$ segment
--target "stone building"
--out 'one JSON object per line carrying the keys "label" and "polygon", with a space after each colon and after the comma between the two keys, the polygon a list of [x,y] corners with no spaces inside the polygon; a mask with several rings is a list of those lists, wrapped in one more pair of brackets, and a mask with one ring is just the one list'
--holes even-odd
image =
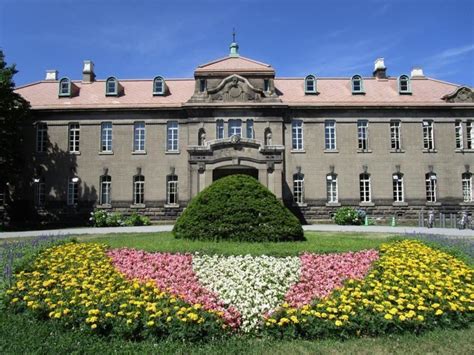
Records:
{"label": "stone building", "polygon": [[[116,78],[96,79],[93,61],[84,61],[82,80],[59,78],[57,71],[48,71],[45,80],[19,87],[16,91],[31,103],[35,126],[25,128],[28,168],[24,171],[30,193],[23,197],[44,218],[63,220],[76,216],[83,218],[94,208],[143,213],[156,220],[176,218],[193,196],[220,177],[236,173],[253,175],[304,220],[329,219],[339,206],[357,206],[376,216],[416,219],[419,211],[432,209],[446,211],[474,210],[474,201],[471,172],[474,168],[474,95],[472,89],[426,77],[421,69],[415,67],[409,75],[388,76],[383,58],[376,60],[372,77],[323,78],[313,74],[300,78],[278,78],[273,66],[240,56],[237,43],[232,42],[229,56],[197,66],[192,79],[170,79],[157,76],[153,79],[135,80]],[[6,200],[4,189],[0,202]]]}

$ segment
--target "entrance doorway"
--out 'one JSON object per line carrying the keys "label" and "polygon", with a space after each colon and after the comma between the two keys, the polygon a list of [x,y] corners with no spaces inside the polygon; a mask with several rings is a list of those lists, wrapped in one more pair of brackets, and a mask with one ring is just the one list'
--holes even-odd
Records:
{"label": "entrance doorway", "polygon": [[243,166],[227,166],[229,167],[224,167],[218,168],[213,170],[213,181],[215,181],[219,179],[230,175],[239,174],[243,174],[251,176],[258,180],[258,170],[255,168]]}

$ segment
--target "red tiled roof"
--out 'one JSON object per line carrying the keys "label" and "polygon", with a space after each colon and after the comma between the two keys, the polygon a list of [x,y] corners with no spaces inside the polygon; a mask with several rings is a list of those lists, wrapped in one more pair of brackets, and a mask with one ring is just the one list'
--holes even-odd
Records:
{"label": "red tiled roof", "polygon": [[[428,78],[412,79],[411,83],[412,95],[402,95],[398,94],[397,79],[393,78],[379,80],[374,78],[364,78],[364,85],[365,95],[352,95],[350,78],[318,78],[317,83],[318,95],[304,95],[304,78],[275,78],[275,86],[283,105],[293,106],[416,106],[431,105],[454,106],[465,105],[474,106],[474,104],[450,104],[442,100],[443,96],[451,93],[457,89],[456,85]],[[105,108],[157,108],[180,107],[185,104],[193,94],[195,85],[194,79],[175,79],[165,80],[168,88],[169,94],[165,96],[152,96],[152,80],[118,80],[124,90],[124,95],[117,97],[105,97],[105,81],[101,80],[88,84],[84,84],[80,81],[72,81],[79,89],[79,95],[74,97],[58,98],[58,81],[43,81],[16,88],[17,92],[30,102],[33,109],[82,109]],[[231,103],[235,106],[240,104]]]}

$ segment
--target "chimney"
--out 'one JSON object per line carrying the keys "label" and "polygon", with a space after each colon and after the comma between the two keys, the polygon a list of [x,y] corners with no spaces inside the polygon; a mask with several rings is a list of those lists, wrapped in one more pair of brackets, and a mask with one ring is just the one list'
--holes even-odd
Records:
{"label": "chimney", "polygon": [[424,74],[422,68],[416,67],[414,67],[411,72],[411,78],[424,78]]}
{"label": "chimney", "polygon": [[92,83],[95,79],[94,67],[94,63],[93,62],[89,60],[85,60],[84,62],[83,69],[83,80],[82,78],[83,83]]}
{"label": "chimney", "polygon": [[374,67],[373,76],[378,79],[386,79],[387,77],[386,72],[386,68],[384,62],[384,58],[378,58],[374,63]]}
{"label": "chimney", "polygon": [[46,70],[46,75],[45,80],[54,81],[58,80],[58,71],[56,70]]}

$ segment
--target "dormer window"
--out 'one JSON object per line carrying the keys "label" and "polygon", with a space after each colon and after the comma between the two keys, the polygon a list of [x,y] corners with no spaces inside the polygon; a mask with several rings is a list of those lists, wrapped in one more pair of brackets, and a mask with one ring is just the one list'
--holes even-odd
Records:
{"label": "dormer window", "polygon": [[270,83],[269,79],[264,79],[264,90],[265,92],[269,92],[270,90]]}
{"label": "dormer window", "polygon": [[411,94],[411,86],[409,77],[406,75],[401,75],[398,80],[399,95],[400,94]]}
{"label": "dormer window", "polygon": [[200,79],[199,82],[199,91],[202,93],[206,91],[206,79]]}
{"label": "dormer window", "polygon": [[317,91],[316,83],[316,79],[314,75],[308,75],[305,79],[305,93],[308,94],[315,94]]}
{"label": "dormer window", "polygon": [[164,95],[165,93],[165,82],[163,78],[159,76],[157,77],[155,77],[153,84],[153,95]]}
{"label": "dormer window", "polygon": [[70,97],[71,95],[71,83],[70,79],[66,78],[62,78],[59,83],[59,96],[62,97]]}
{"label": "dormer window", "polygon": [[352,92],[354,94],[359,94],[364,93],[363,82],[362,77],[359,75],[354,75],[351,80]]}
{"label": "dormer window", "polygon": [[116,78],[112,77],[111,77],[106,80],[106,96],[118,96],[118,82]]}

